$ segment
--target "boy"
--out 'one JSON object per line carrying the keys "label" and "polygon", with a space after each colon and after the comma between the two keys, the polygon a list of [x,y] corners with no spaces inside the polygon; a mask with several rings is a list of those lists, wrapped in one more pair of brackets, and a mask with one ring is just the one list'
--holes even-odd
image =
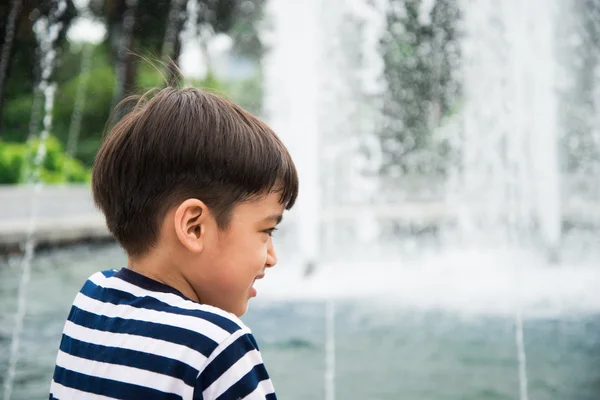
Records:
{"label": "boy", "polygon": [[252,283],[277,263],[271,236],[285,209],[292,208],[298,193],[297,172],[288,152],[276,135],[262,122],[231,102],[196,89],[165,88],[151,98],[143,96],[112,130],[100,148],[93,168],[92,185],[94,200],[105,215],[108,228],[128,255],[128,268],[101,272],[90,277],[75,299],[64,329],[50,391],[50,399],[267,399],[277,399],[252,332],[237,318],[246,312],[249,299],[257,295]]}

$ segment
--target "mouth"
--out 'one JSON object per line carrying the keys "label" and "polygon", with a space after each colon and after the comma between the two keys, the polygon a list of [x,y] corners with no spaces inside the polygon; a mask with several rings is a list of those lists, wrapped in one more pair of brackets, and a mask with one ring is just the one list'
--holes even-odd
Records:
{"label": "mouth", "polygon": [[[253,285],[251,288],[251,297],[255,297],[257,295],[257,291],[255,287]],[[254,281],[255,283],[257,279],[258,280],[264,278],[265,274],[263,273],[255,277]]]}

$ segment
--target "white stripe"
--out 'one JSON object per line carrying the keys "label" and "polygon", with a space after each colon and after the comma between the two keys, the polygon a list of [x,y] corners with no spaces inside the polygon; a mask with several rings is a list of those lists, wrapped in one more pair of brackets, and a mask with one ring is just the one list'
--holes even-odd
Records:
{"label": "white stripe", "polygon": [[[97,272],[96,272],[91,276],[87,279],[93,281],[97,279],[107,279],[103,272],[99,272],[101,271]],[[113,272],[113,276],[117,271],[116,269],[111,269],[110,271]]]}
{"label": "white stripe", "polygon": [[[222,343],[212,352],[207,361],[203,369],[199,373],[197,379],[200,377],[206,367],[211,364],[218,355],[227,348],[240,337],[249,332],[243,329],[233,333],[227,340]],[[207,394],[210,394],[209,390],[213,390],[214,384],[218,382],[218,379],[208,388],[205,389],[203,393],[204,398],[212,398]],[[219,395],[215,395],[214,398],[215,398]]]}
{"label": "white stripe", "polygon": [[[263,362],[260,352],[256,349],[248,352],[226,371],[214,382],[210,386],[204,390],[203,394],[204,398],[216,398],[222,394],[227,390],[241,378],[245,375],[256,365],[262,364]],[[249,331],[240,330],[231,335],[229,339],[221,344],[210,356],[206,364],[207,366],[223,351],[231,345],[235,345],[235,341]]]}
{"label": "white stripe", "polygon": [[59,400],[79,400],[83,398],[87,400],[110,400],[114,399],[114,398],[81,391],[76,389],[64,386],[52,380],[50,390],[50,394],[55,398]]}
{"label": "white stripe", "polygon": [[198,310],[208,312],[219,315],[232,321],[241,327],[247,327],[239,318],[233,314],[212,306],[200,304],[182,297],[173,293],[160,292],[147,290],[124,280],[114,277],[107,278],[101,273],[96,273],[88,279],[100,287],[115,289],[130,293],[137,297],[149,297],[154,298],[166,304],[179,308],[189,310]]}
{"label": "white stripe", "polygon": [[267,395],[275,392],[271,379],[260,381],[255,390],[247,396],[242,399],[244,400],[263,400]]}
{"label": "white stripe", "polygon": [[72,338],[89,343],[138,351],[177,360],[187,364],[197,370],[201,369],[206,361],[207,357],[195,350],[185,346],[162,340],[136,335],[120,333],[112,333],[84,327],[67,320],[64,330],[64,334]]}
{"label": "white stripe", "polygon": [[[205,364],[205,367],[212,363],[215,358],[222,352],[227,348],[228,348],[230,344],[234,342],[240,337],[246,334],[252,334],[248,328],[244,328],[237,331],[230,335],[227,340],[222,342],[211,354]],[[198,376],[204,371],[201,369]]]}
{"label": "white stripe", "polygon": [[247,353],[234,364],[225,372],[208,388],[203,393],[204,398],[210,399],[219,397],[221,395],[249,372],[250,372],[255,365],[263,364],[260,354],[257,350],[252,350]]}
{"label": "white stripe", "polygon": [[181,395],[185,398],[192,398],[194,387],[186,384],[182,380],[150,371],[131,367],[90,360],[73,356],[59,350],[57,358],[56,365],[66,369],[87,375],[141,386],[161,391],[167,393],[175,393]]}
{"label": "white stripe", "polygon": [[80,292],[76,297],[74,301],[74,305],[79,308],[88,312],[109,317],[117,317],[121,318],[169,325],[175,327],[187,329],[201,334],[208,337],[218,343],[220,343],[231,335],[228,332],[220,327],[204,319],[195,317],[161,311],[133,307],[126,304],[121,304],[117,305],[110,303],[105,303],[87,296]]}

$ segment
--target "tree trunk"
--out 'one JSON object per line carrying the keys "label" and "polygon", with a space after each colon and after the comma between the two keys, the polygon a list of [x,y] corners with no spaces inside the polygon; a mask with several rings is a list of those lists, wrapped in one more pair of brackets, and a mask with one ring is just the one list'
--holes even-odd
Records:
{"label": "tree trunk", "polygon": [[21,0],[13,0],[6,24],[6,31],[2,45],[2,50],[0,54],[0,139],[2,136],[3,112],[5,83],[9,74],[9,69],[12,52],[12,49],[17,26],[17,17],[21,8]]}
{"label": "tree trunk", "polygon": [[137,4],[137,0],[119,0],[116,9],[117,15],[123,15],[114,24],[111,29],[111,46],[113,50],[115,65],[115,71],[117,79],[113,106],[133,92],[135,79],[135,68],[133,60],[134,43],[133,30],[135,23],[135,13]]}
{"label": "tree trunk", "polygon": [[181,42],[178,36],[173,47],[173,53],[171,57],[171,60],[168,65],[167,76],[168,81],[168,85],[176,87],[181,77],[178,61],[181,53]]}
{"label": "tree trunk", "polygon": [[178,64],[178,60],[181,52],[181,44],[180,35],[185,23],[184,10],[186,3],[184,0],[171,0],[170,7],[162,48],[162,61],[165,67],[167,76],[166,77],[168,86],[177,86],[180,76]]}

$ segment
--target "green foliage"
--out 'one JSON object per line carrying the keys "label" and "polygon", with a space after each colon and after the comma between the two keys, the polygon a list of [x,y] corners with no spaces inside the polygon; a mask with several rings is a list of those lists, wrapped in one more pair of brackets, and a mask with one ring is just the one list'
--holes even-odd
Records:
{"label": "green foliage", "polygon": [[[82,125],[80,135],[81,140],[93,136],[97,136],[101,135],[104,125],[110,113],[111,103],[113,100],[113,90],[115,83],[115,76],[111,66],[104,66],[92,69],[87,74],[74,77],[60,86],[57,91],[57,97],[61,101],[57,101],[54,106],[54,126],[56,132],[62,132],[57,136],[65,143],[71,123],[77,89],[83,79],[87,79],[87,93],[85,97],[84,105],[80,110],[82,113]],[[80,103],[78,107],[83,106]]]}
{"label": "green foliage", "polygon": [[262,76],[259,72],[256,75],[246,79],[240,80],[225,81],[221,80],[212,73],[209,72],[205,78],[201,79],[191,79],[190,84],[195,87],[212,92],[218,95],[229,99],[255,115],[260,115],[262,110],[262,99],[263,95],[262,80]]}
{"label": "green foliage", "polygon": [[209,90],[216,91],[224,91],[225,87],[224,83],[219,80],[213,73],[209,72],[205,78],[197,82],[198,86],[197,87]]}
{"label": "green foliage", "polygon": [[[55,47],[57,52],[56,65],[50,80],[56,85],[51,134],[57,139],[64,149],[69,138],[75,108],[81,114],[81,126],[74,155],[84,170],[92,165],[96,153],[101,143],[107,120],[120,95],[119,80],[115,71],[115,45],[121,42],[109,40],[119,31],[110,28],[118,25],[122,22],[125,0],[107,0],[91,3],[93,12],[108,25],[108,37],[105,42],[97,45],[67,40],[63,29]],[[38,45],[31,30],[31,22],[40,16],[35,9],[41,2],[37,0],[22,9],[31,15],[15,40],[3,105],[0,101],[0,138],[2,142],[2,182],[22,182],[23,166],[28,163],[20,159],[28,153],[24,149],[30,134],[39,135],[42,123],[44,98],[40,94],[36,102],[35,87],[39,79],[39,53],[36,49]],[[238,36],[233,32],[234,40],[250,40],[254,49],[259,48],[252,34],[253,22],[261,13],[262,0],[225,0],[217,2],[202,0],[199,7],[206,12],[200,13],[198,23],[211,23],[217,32],[230,31],[240,31]],[[164,35],[164,26],[171,2],[166,0],[154,1],[140,0],[136,12],[133,48],[127,49],[153,60],[159,59]],[[204,79],[192,81],[193,85],[228,97],[252,112],[259,113],[262,92],[259,75],[244,81],[226,82],[209,73]],[[165,86],[167,71],[159,72],[143,58],[133,56],[132,60],[136,64],[133,87],[137,94],[152,88]],[[55,166],[41,170],[40,176],[46,181],[61,181]],[[83,46],[94,46],[88,70],[82,71]],[[84,102],[75,105],[78,91],[84,82],[88,82]],[[76,12],[69,0],[69,10],[64,21],[66,28]],[[49,158],[45,163],[56,163],[58,155],[50,151]],[[63,164],[68,165],[72,162],[67,159]],[[34,104],[38,105],[37,111],[33,110]],[[42,16],[48,11],[41,9]],[[67,179],[82,179],[74,177]]]}
{"label": "green foliage", "polygon": [[0,184],[12,184],[20,182],[23,175],[24,165],[24,159],[26,151],[26,147],[24,144],[4,143],[0,141]]}
{"label": "green foliage", "polygon": [[263,78],[260,72],[253,76],[243,80],[233,82],[229,82],[226,84],[227,90],[236,103],[250,112],[256,115],[260,115],[262,111],[263,85],[262,87]]}
{"label": "green foliage", "polygon": [[[0,141],[0,184],[14,184],[28,182],[36,179],[35,168],[35,160],[40,144],[40,140],[38,139],[29,144],[23,143],[13,143]],[[63,150],[62,146],[57,138],[50,136],[45,144],[46,148],[45,156],[42,163],[39,168],[39,178],[42,182],[49,183],[84,182],[89,182],[90,178],[90,173],[81,162],[65,154]]]}
{"label": "green foliage", "polygon": [[165,86],[165,79],[162,73],[158,71],[155,67],[144,62],[138,69],[138,73],[136,81],[136,91],[142,93],[153,88]]}
{"label": "green foliage", "polygon": [[12,100],[6,101],[4,109],[4,121],[3,126],[2,139],[9,141],[18,141],[23,142],[26,138],[28,134],[33,102],[33,92],[23,94]]}
{"label": "green foliage", "polygon": [[[100,44],[94,49],[91,68],[86,74],[75,74],[81,63],[81,43],[73,44],[74,50],[68,52],[68,64],[66,60],[57,71],[57,76],[61,78],[57,82],[57,88],[53,110],[53,125],[52,132],[64,146],[67,142],[71,125],[77,91],[83,81],[87,79],[87,91],[84,103],[78,105],[82,114],[82,119],[75,157],[86,165],[90,166],[101,143],[104,130],[115,100],[114,93],[116,78],[114,69],[107,61],[106,46]],[[203,79],[191,79],[190,82],[193,86],[208,90],[230,98],[252,112],[260,113],[260,100],[262,96],[260,74],[247,80],[234,82],[225,82],[210,73]],[[24,93],[20,96],[6,101],[4,111],[4,124],[1,138],[7,142],[23,143],[27,141],[34,97],[33,93]],[[164,71],[160,72],[146,61],[140,61],[136,79],[136,93],[142,93],[152,88],[165,86]],[[34,133],[38,135],[41,128],[41,115],[38,115],[38,130]]]}
{"label": "green foliage", "polygon": [[[83,81],[87,79],[87,90],[84,103],[79,105],[82,116],[82,121],[76,155],[80,159],[87,164],[91,163],[98,147],[103,130],[111,110],[116,79],[113,69],[107,59],[105,46],[99,45],[94,47],[90,69],[87,73],[81,74],[81,44],[72,44],[72,49],[63,53],[64,58],[56,69],[55,80],[57,87],[53,112],[53,132],[63,144],[67,142],[73,114],[76,94],[79,86]],[[2,139],[7,142],[25,142],[29,135],[34,95],[33,90],[26,90],[18,96],[6,98],[4,109],[4,117],[1,135]],[[33,134],[39,134],[42,116],[38,113],[36,119],[37,131]],[[84,144],[94,143],[94,150]]]}

